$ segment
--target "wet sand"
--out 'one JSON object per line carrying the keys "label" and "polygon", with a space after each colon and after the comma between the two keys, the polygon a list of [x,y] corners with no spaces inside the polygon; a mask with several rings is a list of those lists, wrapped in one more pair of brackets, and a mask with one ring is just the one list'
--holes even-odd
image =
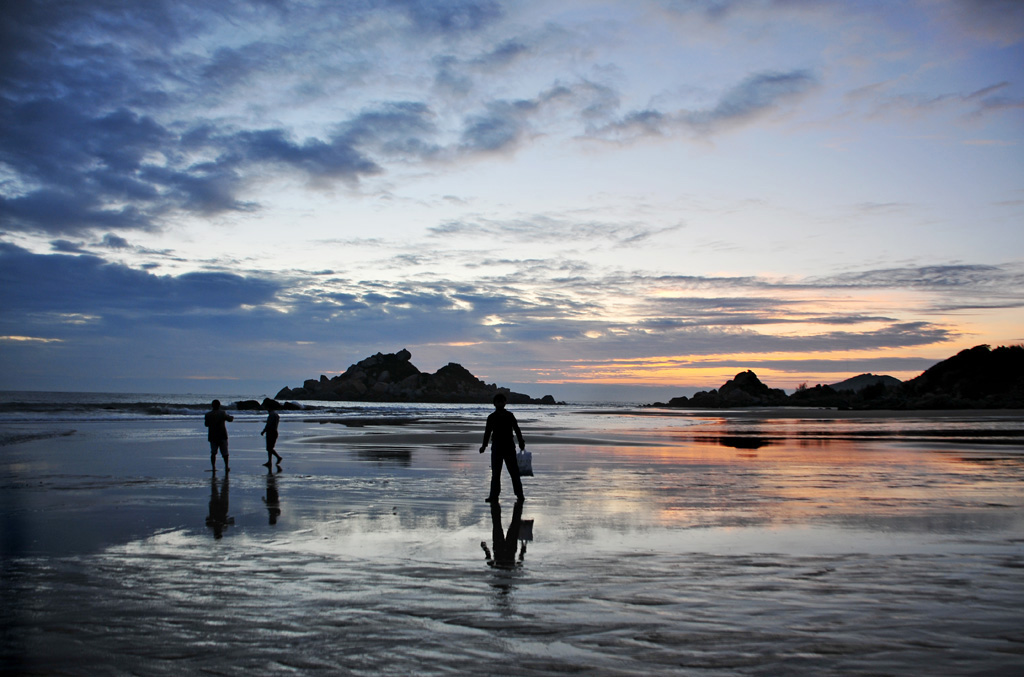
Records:
{"label": "wet sand", "polygon": [[[231,429],[231,473],[208,473],[208,447],[201,421],[81,422],[0,447],[3,516],[3,668],[8,671],[63,674],[179,674],[184,672],[325,674],[920,674],[923,665],[949,675],[1017,674],[1024,660],[1024,450],[1018,441],[1023,419],[1012,414],[979,423],[976,411],[962,417],[883,417],[848,423],[835,416],[797,421],[765,415],[707,418],[696,422],[653,412],[608,416],[606,412],[521,415],[538,476],[524,479],[528,501],[517,511],[510,499],[494,512],[485,502],[488,455],[480,455],[478,421],[404,421],[401,426],[372,421],[358,427],[289,421],[277,446],[285,459],[282,473],[261,467],[266,458],[257,420],[236,422]],[[48,432],[7,428],[7,438]]]}

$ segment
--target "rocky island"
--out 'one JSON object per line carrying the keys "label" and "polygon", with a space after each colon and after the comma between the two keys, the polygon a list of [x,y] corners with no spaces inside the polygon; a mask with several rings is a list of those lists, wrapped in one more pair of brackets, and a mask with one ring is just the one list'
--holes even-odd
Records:
{"label": "rocky island", "polygon": [[748,370],[740,373],[717,389],[699,392],[690,397],[674,397],[667,403],[656,403],[648,406],[692,408],[773,407],[824,407],[842,409],[892,410],[951,409],[1024,409],[1024,345],[1003,346],[992,349],[987,345],[979,345],[940,362],[913,379],[903,382],[890,376],[864,374],[833,385],[819,385],[809,388],[802,386],[788,396],[782,389],[773,389],[762,383],[753,371]]}
{"label": "rocky island", "polygon": [[378,353],[350,366],[344,373],[332,378],[322,375],[317,379],[306,380],[301,387],[293,388],[285,387],[277,393],[275,400],[313,400],[381,402],[459,403],[490,403],[496,394],[504,393],[511,404],[557,404],[551,394],[539,399],[492,384],[486,384],[458,363],[450,363],[432,374],[421,372],[411,361],[411,353],[404,349],[396,353]]}

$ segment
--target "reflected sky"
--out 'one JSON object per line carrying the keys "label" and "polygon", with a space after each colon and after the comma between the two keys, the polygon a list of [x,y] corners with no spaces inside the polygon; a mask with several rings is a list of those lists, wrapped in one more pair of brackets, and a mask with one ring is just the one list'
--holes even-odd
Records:
{"label": "reflected sky", "polygon": [[[680,667],[718,666],[720,674],[910,674],[915,666],[957,659],[978,673],[1003,674],[1017,656],[1024,561],[1024,450],[1008,445],[975,445],[920,440],[785,436],[771,420],[722,428],[646,423],[634,434],[618,419],[599,431],[570,418],[523,426],[537,474],[524,479],[526,503],[485,504],[490,464],[478,451],[480,430],[366,428],[348,437],[318,425],[285,429],[277,446],[288,461],[283,471],[267,470],[259,426],[233,428],[231,473],[208,473],[208,447],[191,424],[173,427],[82,425],[76,434],[5,446],[0,461],[0,512],[6,596],[0,622],[16,630],[0,652],[0,669],[31,667],[44,675],[106,665],[113,654],[131,672],[268,672],[268,666],[328,674],[398,672],[476,674],[513,661],[531,675],[584,669],[589,674],[678,674]],[[430,431],[443,432],[441,444],[426,444]],[[216,632],[216,652],[208,651],[210,632]]]}
{"label": "reflected sky", "polygon": [[[558,534],[558,541],[588,541],[587,547],[607,547],[594,533],[614,534],[609,547],[630,549],[630,537],[647,544],[651,533],[664,533],[667,541],[690,538],[693,530],[781,529],[903,533],[927,537],[946,534],[1024,532],[1024,451],[1012,445],[952,444],[944,432],[981,428],[1012,433],[1021,425],[1007,420],[938,419],[811,421],[710,418],[680,426],[673,417],[617,416],[591,430],[592,413],[577,419],[562,412],[561,418],[548,414],[523,424],[537,473],[524,481],[527,498],[523,519],[537,521],[539,533]],[[287,469],[267,473],[259,430],[233,429],[231,479],[206,473],[204,448],[189,422],[161,422],[156,435],[151,425],[83,424],[75,434],[7,446],[2,466],[5,548],[12,553],[84,551],[171,530],[202,533],[207,538],[315,538],[370,554],[397,551],[409,543],[445,542],[471,528],[489,535],[493,523],[484,498],[490,471],[486,457],[477,453],[480,434],[466,419],[418,426],[375,426],[358,429],[291,423],[278,444],[289,451]],[[898,428],[941,433],[913,438],[847,435],[846,430],[894,431]]]}

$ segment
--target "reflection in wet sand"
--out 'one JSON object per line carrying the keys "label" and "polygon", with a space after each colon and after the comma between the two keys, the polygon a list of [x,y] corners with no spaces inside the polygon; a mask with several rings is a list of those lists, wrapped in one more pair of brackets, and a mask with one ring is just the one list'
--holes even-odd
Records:
{"label": "reflection in wet sand", "polygon": [[[5,603],[0,611],[0,671],[93,674],[115,667],[124,673],[487,674],[508,666],[518,674],[918,674],[924,666],[941,666],[944,674],[1017,674],[1024,647],[1021,610],[1024,606],[1024,450],[1010,445],[952,444],[946,438],[884,439],[853,435],[789,435],[773,420],[729,427],[727,437],[759,437],[773,442],[755,449],[721,444],[715,435],[649,417],[637,433],[619,419],[604,429],[572,430],[568,416],[563,430],[533,447],[537,476],[527,479],[527,517],[544,521],[544,536],[529,544],[523,505],[486,506],[478,500],[489,470],[472,444],[405,444],[404,462],[377,462],[397,446],[393,435],[381,439],[377,455],[370,440],[292,445],[287,483],[276,473],[233,472],[229,515],[227,478],[203,478],[203,457],[182,470],[179,439],[111,437],[105,469],[83,463],[81,475],[69,469],[92,447],[86,434],[37,443],[60,445],[62,471],[8,478],[6,487],[30,506],[17,514],[31,536],[91,529],[103,547],[25,552],[3,561]],[[35,454],[56,465],[54,447],[14,448],[10,467]],[[262,460],[263,448],[239,435],[232,457]],[[128,478],[117,470],[141,458],[171,460]],[[145,527],[142,537],[102,530],[134,517]],[[275,522],[280,505],[279,482],[287,500],[287,518]],[[161,510],[147,512],[157,495]],[[207,507],[208,527],[198,520]]]}
{"label": "reflection in wet sand", "polygon": [[521,566],[526,553],[526,544],[524,540],[520,550],[520,530],[522,518],[523,503],[518,501],[514,504],[512,517],[507,529],[503,529],[501,504],[494,501],[490,507],[492,526],[492,549],[488,549],[486,542],[481,542],[488,566],[496,570],[491,584],[495,591],[495,604],[506,613],[512,611],[512,593],[515,589],[516,571]]}
{"label": "reflection in wet sand", "polygon": [[268,515],[268,522],[271,526],[277,524],[278,517],[281,515],[279,491],[278,493],[276,473],[269,466],[266,476],[266,493],[263,499],[267,509]]}
{"label": "reflection in wet sand", "polygon": [[223,537],[224,531],[227,526],[234,524],[234,518],[229,516],[229,476],[227,472],[219,481],[215,473],[211,478],[211,489],[209,503],[209,513],[206,519],[206,525],[211,528],[215,540]]}

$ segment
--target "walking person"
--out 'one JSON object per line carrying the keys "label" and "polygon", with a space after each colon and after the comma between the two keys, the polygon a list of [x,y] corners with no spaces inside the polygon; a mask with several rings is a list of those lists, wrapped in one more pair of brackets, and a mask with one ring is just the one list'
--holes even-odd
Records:
{"label": "walking person", "polygon": [[263,465],[271,469],[273,456],[277,458],[277,465],[280,469],[280,464],[283,459],[275,450],[275,446],[279,435],[278,428],[280,420],[280,416],[277,410],[279,406],[275,403],[267,403],[268,417],[264,428],[260,433],[266,437],[266,446],[268,457],[268,461]]}
{"label": "walking person", "polygon": [[230,471],[229,465],[228,438],[226,423],[234,420],[232,416],[222,409],[220,401],[215,399],[211,405],[213,409],[205,414],[204,423],[208,430],[208,439],[211,449],[211,469],[216,472],[216,460],[218,448],[223,458],[225,471]]}
{"label": "walking person", "polygon": [[495,410],[487,418],[483,442],[479,453],[485,452],[489,440],[491,443],[491,476],[490,493],[485,502],[498,502],[501,489],[501,478],[502,464],[506,467],[511,478],[513,489],[518,501],[525,501],[516,455],[515,443],[518,439],[519,450],[525,450],[525,442],[517,421],[514,415],[505,409],[507,397],[499,392],[493,399]]}

